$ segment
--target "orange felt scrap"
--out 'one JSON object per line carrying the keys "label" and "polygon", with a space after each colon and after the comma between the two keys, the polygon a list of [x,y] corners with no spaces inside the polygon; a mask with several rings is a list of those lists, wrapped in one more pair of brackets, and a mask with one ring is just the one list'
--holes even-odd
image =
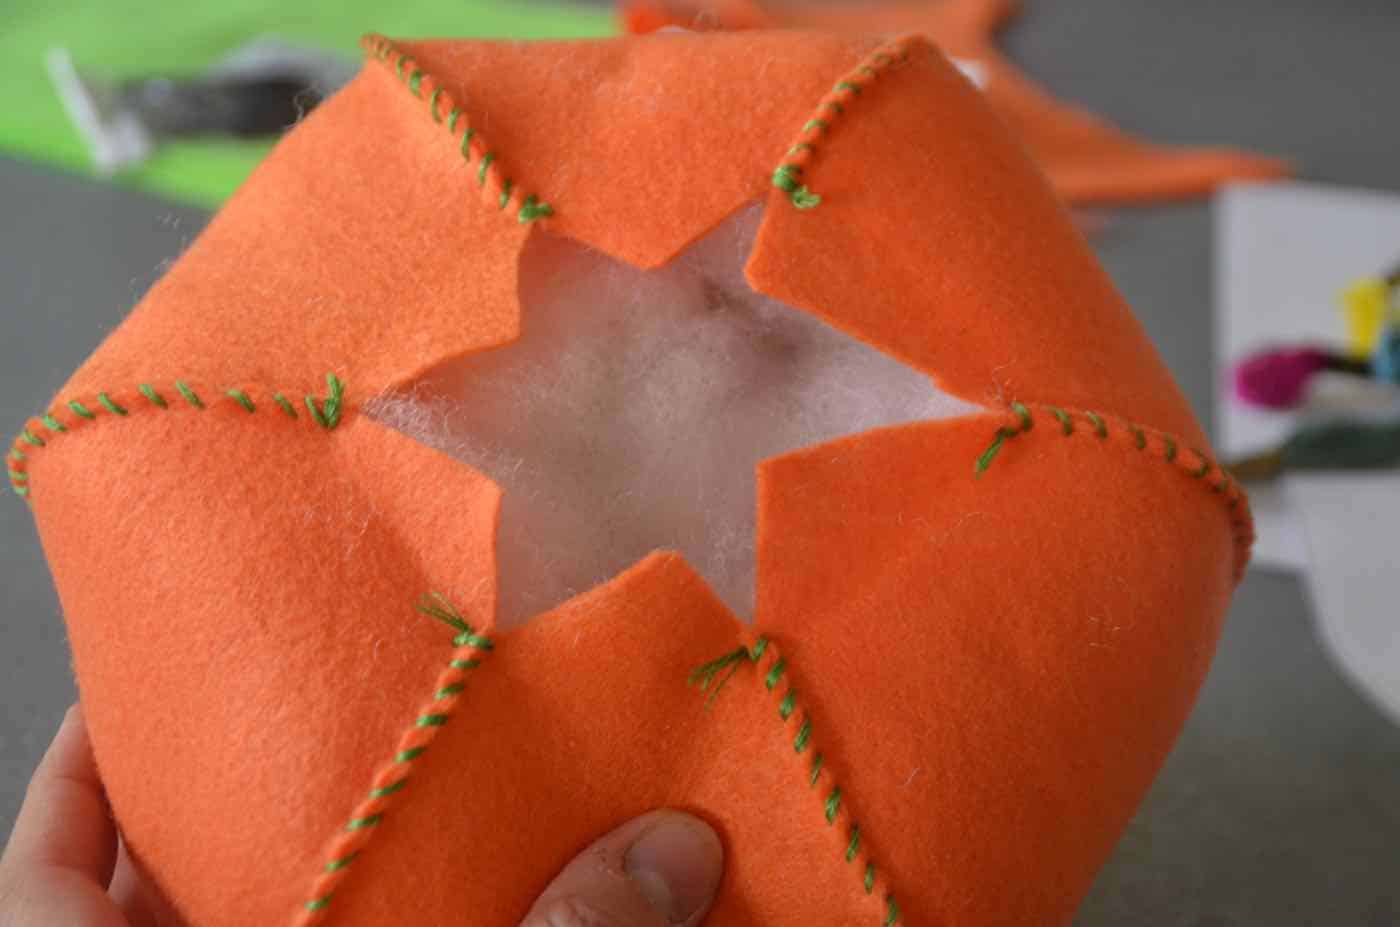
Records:
{"label": "orange felt scrap", "polygon": [[1286,162],[1229,149],[1169,147],[1139,140],[1087,112],[1055,99],[1023,74],[995,47],[994,34],[1016,12],[1017,0],[895,0],[872,4],[791,4],[766,6],[747,0],[722,0],[711,4],[652,0],[631,0],[622,5],[623,26],[632,33],[647,33],[670,25],[696,29],[817,28],[846,32],[919,33],[928,36],[951,56],[971,62],[978,70],[990,103],[1036,158],[1061,196],[1072,204],[1133,203],[1200,195],[1230,181],[1275,179],[1290,173]]}
{"label": "orange felt scrap", "polygon": [[[712,924],[1053,924],[1067,922],[1170,748],[1206,671],[1251,535],[1244,494],[1214,462],[1184,399],[1053,194],[979,94],[926,40],[759,31],[550,44],[371,40],[361,76],[299,125],[13,447],[11,484],[31,501],[63,605],[98,762],[123,834],[145,874],[189,923],[206,927],[285,923],[512,926],[570,856],[618,822],[656,805],[687,808],[715,823],[729,861]],[[768,204],[747,274],[754,287],[888,352],[986,411],[844,438],[765,462],[758,478],[758,601],[754,626],[740,624],[681,557],[663,552],[522,627],[496,629],[494,542],[502,491],[487,478],[363,415],[363,403],[452,358],[510,343],[520,330],[519,257],[530,234],[564,235],[640,267],[660,267],[743,205]],[[711,703],[686,682],[692,669],[728,652],[734,677]]]}

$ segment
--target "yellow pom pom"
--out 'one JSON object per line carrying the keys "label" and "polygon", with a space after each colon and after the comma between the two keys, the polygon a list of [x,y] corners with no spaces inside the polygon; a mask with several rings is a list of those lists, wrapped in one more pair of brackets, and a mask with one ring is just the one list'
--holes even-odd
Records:
{"label": "yellow pom pom", "polygon": [[1340,297],[1348,329],[1347,342],[1350,353],[1360,359],[1374,354],[1380,333],[1390,311],[1390,288],[1385,280],[1378,277],[1365,277],[1353,282],[1342,291]]}

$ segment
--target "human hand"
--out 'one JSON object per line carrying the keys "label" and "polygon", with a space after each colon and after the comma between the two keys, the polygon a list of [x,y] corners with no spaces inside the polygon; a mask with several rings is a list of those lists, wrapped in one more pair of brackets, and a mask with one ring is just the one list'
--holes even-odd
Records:
{"label": "human hand", "polygon": [[[0,866],[0,927],[145,927],[176,922],[163,906],[145,894],[119,846],[116,828],[100,781],[80,708],[72,707],[33,778]],[[563,869],[534,905],[521,927],[696,927],[708,911],[721,875],[723,849],[713,831],[701,821],[678,812],[660,811],[637,818],[597,841]]]}
{"label": "human hand", "polygon": [[[118,836],[98,774],[80,707],[71,707],[32,779],[9,842],[0,863],[0,927],[133,927],[151,922],[147,913],[136,910],[134,882],[124,864],[124,874],[113,886],[118,857]],[[123,900],[136,915],[131,919],[123,909]],[[120,899],[109,893],[109,886],[127,897]]]}
{"label": "human hand", "polygon": [[708,826],[691,816],[672,811],[659,811],[637,818],[597,841],[566,866],[540,897],[520,927],[694,927],[702,922],[713,900],[722,873],[723,853],[719,840]]}

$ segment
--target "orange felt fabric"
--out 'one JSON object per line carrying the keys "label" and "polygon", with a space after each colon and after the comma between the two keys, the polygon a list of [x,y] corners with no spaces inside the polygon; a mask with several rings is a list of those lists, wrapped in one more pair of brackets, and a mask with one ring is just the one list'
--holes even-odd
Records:
{"label": "orange felt fabric", "polygon": [[[824,201],[812,211],[794,209],[776,189],[746,273],[755,288],[786,303],[807,309],[933,375],[944,389],[976,403],[997,407],[1009,400],[1040,401],[1110,412],[1174,432],[1199,445],[1205,440],[1183,398],[1133,316],[1064,210],[1033,172],[978,94],[927,41],[913,43],[908,61],[882,72],[831,121],[831,129],[793,135],[815,147],[801,177]],[[931,117],[929,99],[939,100]]]}
{"label": "orange felt fabric", "polygon": [[548,229],[640,267],[660,266],[741,207],[765,195],[776,160],[843,67],[853,65],[880,44],[872,37],[811,33],[797,42],[761,32],[712,35],[663,34],[644,42],[611,40],[559,43],[468,43],[433,41],[400,43],[412,64],[437,77],[454,96],[468,100],[511,172],[560,206]]}
{"label": "orange felt fabric", "polygon": [[411,612],[418,590],[438,589],[472,612],[488,612],[495,597],[491,553],[500,493],[479,475],[367,419],[356,417],[329,434],[303,416],[294,422],[272,407],[250,414],[227,399],[202,412],[178,403],[161,412],[130,391],[113,395],[131,413],[125,419],[71,423],[72,430],[32,457],[35,514],[68,622],[77,678],[103,780],[125,838],[191,925],[281,923],[298,904],[315,855],[367,785],[369,766],[399,734],[406,705],[423,694],[444,655],[442,630]]}
{"label": "orange felt fabric", "polygon": [[386,67],[367,67],[347,92],[338,93],[286,137],[100,350],[79,370],[65,392],[86,395],[146,381],[184,379],[231,387],[260,382],[291,393],[321,390],[326,372],[336,372],[363,396],[403,384],[442,360],[513,340],[519,324],[515,259],[529,229],[482,205],[459,151]]}
{"label": "orange felt fabric", "polygon": [[[774,706],[752,669],[742,671],[706,710],[704,698],[684,683],[694,666],[736,647],[740,628],[706,586],[674,555],[655,555],[612,583],[520,628],[497,636],[497,649],[468,683],[472,688],[460,726],[451,723],[433,746],[435,761],[414,784],[415,794],[388,823],[357,865],[365,866],[339,897],[341,924],[450,923],[442,912],[470,912],[475,923],[515,925],[556,871],[615,822],[659,806],[684,807],[716,823],[729,851],[722,901],[709,920],[716,924],[878,923],[884,909],[879,897],[867,897],[843,857],[846,845],[839,830],[825,824],[818,789],[812,789]],[[892,848],[872,827],[869,843]]]}
{"label": "orange felt fabric", "polygon": [[777,635],[807,682],[803,694],[824,729],[829,752],[847,759],[843,784],[889,850],[884,864],[914,924],[1065,924],[1141,799],[1184,721],[1208,665],[1228,603],[1236,558],[1219,497],[1149,451],[1138,451],[1124,433],[1100,440],[1081,419],[1073,436],[1063,436],[1054,417],[1042,414],[1032,431],[1011,441],[991,469],[978,482],[967,479],[967,464],[985,444],[986,426],[976,421],[912,426],[783,457],[760,470],[759,573],[787,580],[759,586],[757,628]]}
{"label": "orange felt fabric", "polygon": [[[122,831],[154,882],[194,925],[294,922],[353,809],[359,807],[452,654],[452,631],[412,611],[421,593],[441,591],[496,642],[327,906],[311,914],[331,924],[512,925],[569,855],[624,818],[660,803],[694,809],[722,830],[730,856],[715,924],[1058,923],[1067,920],[1172,742],[1203,675],[1248,542],[1247,510],[1236,487],[1190,448],[1205,443],[1180,394],[1035,170],[975,92],[922,42],[864,87],[802,157],[802,180],[824,199],[801,211],[771,181],[822,96],[879,44],[810,33],[641,37],[575,45],[371,42],[382,59],[292,133],[173,270],[65,388],[20,464],[65,609],[96,752]],[[760,470],[758,633],[776,642],[758,666],[744,665],[710,708],[684,681],[689,669],[752,639],[677,556],[654,555],[614,581],[516,629],[491,630],[498,489],[480,475],[363,417],[363,402],[454,356],[507,342],[518,329],[517,260],[531,228],[563,234],[643,266],[657,265],[761,194],[770,207],[747,272],[756,288],[812,312],[935,375],[946,388],[995,411],[861,435],[771,461]],[[299,403],[332,370],[349,383],[341,422],[327,431]],[[1030,427],[1003,408],[1012,400],[1077,407],[1067,436],[1050,410],[1033,404]],[[980,480],[972,463],[1001,429],[1014,432]],[[554,217],[521,225],[522,190],[550,203]],[[176,376],[202,396],[203,411],[177,396]],[[271,399],[278,388],[299,404],[295,421]],[[170,401],[161,409],[134,388],[146,381]],[[257,411],[223,394],[238,387]],[[510,209],[495,201],[511,179]]]}
{"label": "orange felt fabric", "polygon": [[1226,181],[1277,179],[1291,172],[1284,161],[1230,149],[1164,146],[1140,140],[1086,111],[1055,99],[1033,82],[996,48],[993,35],[1017,11],[1017,0],[937,0],[933,2],[887,2],[876,4],[794,4],[765,6],[741,0],[704,4],[643,0],[622,5],[624,28],[642,34],[670,25],[704,29],[742,29],[784,27],[817,28],[860,33],[919,33],[929,36],[950,55],[976,62],[985,72],[988,101],[1022,141],[1047,174],[1059,196],[1076,205],[1146,202],[1207,194]]}

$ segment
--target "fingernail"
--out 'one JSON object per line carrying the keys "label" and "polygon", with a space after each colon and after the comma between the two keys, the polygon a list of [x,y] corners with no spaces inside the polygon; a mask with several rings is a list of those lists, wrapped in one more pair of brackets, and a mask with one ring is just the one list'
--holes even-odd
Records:
{"label": "fingernail", "polygon": [[710,903],[717,887],[722,867],[722,848],[716,835],[706,824],[690,816],[677,813],[663,814],[625,853],[624,870],[655,909],[673,924],[682,924]]}

